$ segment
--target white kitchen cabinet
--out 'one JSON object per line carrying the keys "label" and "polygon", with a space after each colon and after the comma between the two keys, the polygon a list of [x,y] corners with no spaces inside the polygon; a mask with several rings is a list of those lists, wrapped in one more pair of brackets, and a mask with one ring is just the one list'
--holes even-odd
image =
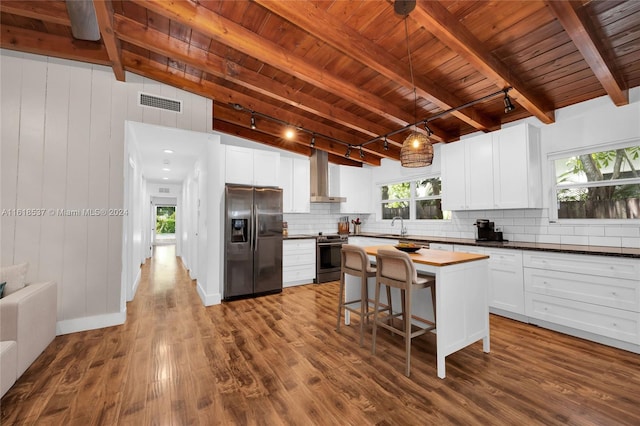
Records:
{"label": "white kitchen cabinet", "polygon": [[340,204],[340,209],[341,213],[371,213],[371,186],[372,176],[371,169],[363,167],[339,166],[339,196],[346,197],[346,201]]}
{"label": "white kitchen cabinet", "polygon": [[313,283],[316,276],[316,239],[287,239],[283,241],[283,256],[282,260],[283,274],[283,287],[289,287],[297,285]]}
{"label": "white kitchen cabinet", "polygon": [[463,141],[443,145],[441,149],[442,189],[442,209],[447,211],[466,210],[468,207],[466,196],[467,191],[466,187],[465,146]]}
{"label": "white kitchen cabinet", "polygon": [[545,326],[550,325],[564,332],[619,347],[614,341],[621,341],[635,345],[636,351],[640,350],[640,288],[640,264],[637,260],[607,256],[582,255],[558,253],[534,252],[523,255],[524,271],[526,310],[531,322]]}
{"label": "white kitchen cabinet", "polygon": [[442,243],[432,242],[428,244],[430,249],[446,251],[454,251],[454,245],[452,244]]}
{"label": "white kitchen cabinet", "polygon": [[526,123],[442,146],[443,210],[478,210],[524,208],[542,208],[540,144],[540,130]]}
{"label": "white kitchen cabinet", "polygon": [[454,245],[455,251],[489,255],[489,304],[491,312],[497,314],[521,321],[526,321],[525,314],[525,303],[523,269],[523,254],[521,250],[458,245]]}
{"label": "white kitchen cabinet", "polygon": [[232,183],[261,186],[279,186],[279,169],[280,157],[279,153],[229,145],[226,145],[225,154],[225,174],[227,183]]}
{"label": "white kitchen cabinet", "polygon": [[542,200],[541,161],[540,146],[540,130],[530,125],[524,124],[500,130],[493,135],[493,164],[497,165],[494,169],[494,197],[495,208],[507,209],[514,208],[542,208]]}
{"label": "white kitchen cabinet", "polygon": [[467,209],[474,210],[494,209],[494,168],[492,142],[493,144],[493,134],[489,133],[477,136],[464,141],[465,154],[464,155],[465,161],[466,197]]}
{"label": "white kitchen cabinet", "polygon": [[279,185],[283,191],[283,213],[310,213],[310,165],[308,159],[296,159],[284,156],[280,158],[279,177]]}

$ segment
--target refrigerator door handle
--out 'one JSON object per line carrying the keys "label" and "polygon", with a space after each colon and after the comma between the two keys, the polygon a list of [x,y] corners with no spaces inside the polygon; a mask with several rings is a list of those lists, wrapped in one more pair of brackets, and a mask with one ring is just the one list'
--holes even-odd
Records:
{"label": "refrigerator door handle", "polygon": [[254,231],[254,252],[257,252],[258,248],[258,242],[259,240],[258,235],[259,215],[257,206],[254,205],[254,218],[255,222]]}

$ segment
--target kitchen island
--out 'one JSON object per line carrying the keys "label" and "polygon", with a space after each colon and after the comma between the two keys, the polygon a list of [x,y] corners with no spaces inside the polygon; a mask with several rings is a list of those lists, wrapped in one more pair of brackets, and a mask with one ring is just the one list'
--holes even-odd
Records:
{"label": "kitchen island", "polygon": [[[469,253],[451,252],[423,248],[410,255],[419,273],[434,275],[436,279],[436,312],[437,374],[441,379],[446,377],[445,357],[480,340],[483,340],[483,351],[488,353],[490,348],[489,312],[488,305],[488,262],[489,256]],[[413,316],[434,320],[430,291],[422,289],[415,292],[412,303]],[[359,299],[360,285],[359,278],[346,275],[345,300]],[[371,260],[375,262],[375,255],[379,249],[396,249],[390,245],[364,247]],[[400,297],[393,295],[393,306],[394,312],[400,311]],[[373,299],[375,278],[369,281],[369,297]],[[381,303],[388,303],[384,294],[381,298]],[[348,322],[348,314],[344,320]]]}

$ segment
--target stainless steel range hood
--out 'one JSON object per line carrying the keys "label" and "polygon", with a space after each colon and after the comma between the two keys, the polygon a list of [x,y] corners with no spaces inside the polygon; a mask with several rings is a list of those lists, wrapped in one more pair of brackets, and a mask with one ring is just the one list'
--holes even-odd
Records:
{"label": "stainless steel range hood", "polygon": [[345,197],[333,196],[328,196],[328,152],[313,149],[310,158],[310,190],[311,194],[310,201],[312,203],[338,203],[347,201]]}

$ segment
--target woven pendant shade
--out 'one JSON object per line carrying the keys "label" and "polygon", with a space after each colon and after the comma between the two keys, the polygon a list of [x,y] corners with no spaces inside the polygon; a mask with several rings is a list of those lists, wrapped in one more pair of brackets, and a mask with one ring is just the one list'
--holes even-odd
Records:
{"label": "woven pendant shade", "polygon": [[400,159],[402,167],[414,168],[428,166],[432,164],[433,154],[434,152],[433,147],[427,136],[421,133],[414,131],[407,137],[403,143],[400,154]]}

